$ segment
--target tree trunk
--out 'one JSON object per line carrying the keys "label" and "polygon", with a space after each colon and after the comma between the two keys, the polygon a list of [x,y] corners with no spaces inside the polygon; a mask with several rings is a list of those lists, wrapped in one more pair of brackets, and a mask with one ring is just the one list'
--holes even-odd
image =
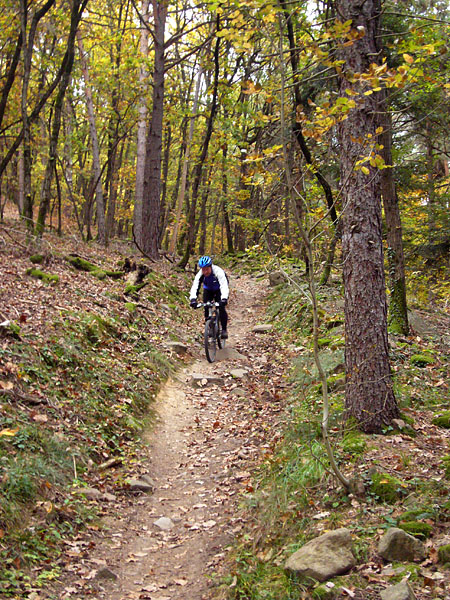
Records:
{"label": "tree trunk", "polygon": [[160,201],[161,183],[161,164],[162,142],[164,95],[165,58],[165,48],[164,41],[167,12],[167,5],[164,1],[152,0],[154,20],[154,50],[153,98],[152,116],[147,138],[142,213],[142,243],[141,247],[144,253],[151,258],[156,260],[159,256],[158,244],[159,240]]}
{"label": "tree trunk", "polygon": [[205,178],[202,199],[200,212],[199,225],[200,229],[199,252],[200,255],[204,255],[206,251],[207,220],[207,203],[211,185],[211,177],[212,165],[211,165]]}
{"label": "tree trunk", "polygon": [[18,164],[17,168],[18,174],[18,202],[19,214],[22,215],[24,210],[24,168],[23,153],[23,149],[21,146],[19,149]]}
{"label": "tree trunk", "polygon": [[234,250],[233,239],[231,226],[228,209],[228,184],[227,161],[228,145],[224,144],[222,151],[223,165],[222,187],[222,191],[223,203],[222,201],[224,222],[226,232],[227,246],[227,250],[229,254],[233,254]]}
{"label": "tree trunk", "polygon": [[162,174],[161,206],[161,220],[159,232],[159,245],[161,245],[165,230],[166,230],[169,214],[169,207],[167,201],[167,183],[169,168],[171,144],[172,144],[172,128],[170,122],[166,128],[166,132],[164,148],[164,154]]}
{"label": "tree trunk", "polygon": [[[214,74],[213,95],[211,105],[210,114],[208,118],[207,127],[202,147],[202,151],[194,170],[191,205],[189,212],[187,242],[185,252],[182,258],[178,264],[179,268],[185,268],[188,262],[194,247],[195,239],[195,218],[197,198],[204,165],[208,153],[209,143],[211,138],[215,116],[217,109],[217,105],[219,77],[219,51],[221,38],[217,37],[214,52]],[[219,17],[217,17],[217,33],[219,30]]]}
{"label": "tree trunk", "polygon": [[[139,69],[139,87],[141,91],[138,108],[137,152],[136,165],[135,200],[133,218],[134,235],[139,245],[142,245],[142,212],[146,150],[147,122],[148,107],[147,106],[148,76],[147,61],[149,53],[149,43],[148,45],[149,33],[148,28],[141,23],[140,43],[141,65]],[[149,0],[142,0],[141,14],[146,25],[149,21]]]}
{"label": "tree trunk", "polygon": [[101,179],[101,169],[99,145],[95,120],[94,106],[88,68],[88,64],[81,35],[77,30],[77,38],[80,55],[82,72],[85,85],[85,94],[89,125],[92,148],[92,152],[93,170],[97,211],[96,209],[98,236],[98,242],[103,245],[106,245],[106,236],[105,209],[103,191]]}
{"label": "tree trunk", "polygon": [[46,218],[50,206],[51,194],[51,184],[56,168],[57,148],[59,137],[63,104],[67,88],[69,84],[74,61],[75,51],[75,42],[76,32],[84,9],[88,0],[74,0],[72,5],[70,30],[67,43],[67,48],[65,58],[65,68],[60,83],[54,107],[53,122],[49,143],[49,152],[41,193],[41,198],[36,227],[36,234],[41,236],[44,230]]}
{"label": "tree trunk", "polygon": [[[32,60],[36,30],[39,22],[51,8],[56,0],[48,0],[33,14],[27,37],[28,19],[28,4],[27,0],[20,0],[20,17],[22,42],[23,66],[23,73],[21,99],[22,137],[23,161],[23,182],[24,204],[23,216],[27,223],[29,229],[33,229],[33,200],[31,190],[31,170],[32,166],[31,145],[31,120],[28,110],[28,92],[31,74]],[[4,160],[8,157],[13,147],[12,145],[7,156]]]}
{"label": "tree trunk", "polygon": [[[17,68],[20,58],[24,38],[23,33],[23,26],[18,35],[14,52],[11,57],[8,56],[6,60],[6,65],[4,77],[4,82],[1,93],[0,100],[0,127],[1,127],[7,104],[9,95],[14,82]],[[23,5],[21,5],[21,11],[23,11]]]}
{"label": "tree trunk", "polygon": [[187,174],[193,137],[195,124],[195,120],[198,110],[198,102],[203,71],[202,67],[200,67],[198,72],[192,108],[192,114],[190,121],[188,135],[186,142],[186,148],[183,161],[181,180],[176,206],[176,211],[173,232],[169,248],[169,252],[174,255],[176,246],[179,231],[182,209],[184,202],[186,190]]}
{"label": "tree trunk", "polygon": [[[294,117],[293,130],[305,160],[307,164],[314,167],[313,173],[323,190],[326,202],[333,224],[336,225],[338,218],[330,184],[323,175],[313,159],[312,155],[304,137],[301,125]],[[292,23],[293,19],[288,10],[288,2],[285,0],[280,0],[280,4],[283,10],[285,15],[289,46],[290,59],[293,77],[294,107],[294,116],[296,115],[296,110],[301,108],[302,104],[298,66],[298,45],[296,41]]]}
{"label": "tree trunk", "polygon": [[345,295],[345,320],[346,342],[345,351],[346,373],[346,406],[348,415],[354,417],[363,431],[380,433],[384,425],[389,425],[399,413],[392,386],[389,359],[387,328],[387,310],[383,258],[380,192],[380,176],[377,169],[364,162],[364,169],[355,167],[357,162],[370,154],[373,149],[364,144],[365,140],[376,140],[377,94],[363,95],[369,86],[363,80],[345,76],[347,72],[365,73],[380,51],[376,44],[380,12],[379,0],[367,0],[363,5],[357,0],[337,0],[337,13],[343,21],[351,20],[354,28],[364,28],[365,35],[350,45],[342,45],[341,57],[344,61],[340,75],[340,93],[347,98],[346,89],[351,88],[358,94],[358,104],[339,125],[338,130],[341,158],[341,185],[343,201],[345,208],[343,220],[343,267]]}
{"label": "tree trunk", "polygon": [[426,119],[426,153],[427,159],[426,163],[427,171],[427,182],[428,200],[427,204],[428,214],[428,235],[429,243],[431,244],[435,241],[436,227],[434,210],[435,212],[436,195],[434,177],[434,160],[433,137],[433,126],[430,119]]}
{"label": "tree trunk", "polygon": [[394,179],[394,174],[392,154],[392,118],[385,98],[382,104],[381,121],[383,131],[380,136],[380,143],[383,147],[381,153],[385,163],[389,167],[381,170],[381,188],[385,217],[387,236],[390,293],[389,314],[389,325],[392,332],[405,335],[409,333],[407,309],[405,272],[402,237],[402,228],[397,191]]}
{"label": "tree trunk", "polygon": [[33,45],[32,44],[33,40],[27,40],[27,33],[28,9],[26,0],[21,0],[20,5],[22,36],[24,40],[23,49],[23,73],[21,99],[21,114],[23,130],[23,137],[21,155],[22,155],[23,199],[23,216],[27,223],[27,227],[31,229],[33,225],[33,210],[31,194],[31,128],[29,120],[27,105],[29,84],[31,72],[31,61]]}

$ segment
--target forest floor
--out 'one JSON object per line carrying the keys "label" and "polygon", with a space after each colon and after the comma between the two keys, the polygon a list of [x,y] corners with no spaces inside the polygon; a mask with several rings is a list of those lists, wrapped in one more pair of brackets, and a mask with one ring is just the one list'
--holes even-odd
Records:
{"label": "forest floor", "polygon": [[[202,311],[191,311],[186,304],[192,274],[179,274],[165,260],[151,266],[150,282],[136,302],[137,315],[124,310],[131,298],[124,296],[124,280],[99,279],[70,267],[63,256],[76,253],[110,270],[131,251],[128,245],[118,245],[104,251],[71,238],[45,237],[43,270],[59,275],[58,284],[47,284],[27,276],[31,252],[22,230],[11,224],[0,229],[1,320],[10,319],[20,325],[20,341],[4,334],[0,342],[0,484],[11,497],[14,481],[23,482],[19,471],[4,471],[5,466],[23,468],[22,453],[31,465],[35,441],[45,441],[47,432],[61,440],[70,439],[68,480],[61,487],[38,475],[44,487],[24,513],[32,545],[20,538],[20,553],[9,552],[0,505],[0,549],[8,560],[3,598],[38,600],[202,600],[231,597],[288,599],[289,579],[283,570],[284,561],[301,542],[338,527],[350,527],[358,550],[358,566],[344,581],[340,598],[379,598],[379,592],[403,576],[377,556],[377,539],[407,511],[407,499],[431,506],[431,537],[425,541],[428,555],[416,573],[401,571],[412,579],[417,600],[450,600],[450,569],[437,564],[437,543],[450,543],[448,489],[448,474],[442,459],[449,454],[450,430],[432,424],[433,415],[448,406],[448,312],[416,305],[412,313],[412,335],[391,337],[392,364],[403,414],[413,422],[414,436],[405,431],[365,437],[360,456],[344,448],[340,424],[331,428],[340,465],[364,479],[371,465],[403,481],[409,495],[390,505],[370,496],[364,501],[345,495],[332,476],[322,471],[306,485],[294,479],[304,472],[313,476],[318,463],[308,440],[302,440],[302,432],[313,431],[320,419],[320,395],[306,391],[315,385],[309,335],[298,324],[310,318],[298,295],[286,288],[283,307],[267,333],[254,333],[254,326],[267,321],[269,285],[267,279],[231,272],[229,341],[212,365],[204,357]],[[121,429],[126,420],[128,403],[139,394],[151,397],[158,384],[158,376],[146,367],[158,353],[162,384],[150,411],[154,415],[137,447]],[[328,329],[342,318],[342,292],[331,285],[322,301],[324,335],[334,332],[331,345],[323,351],[324,358],[342,362],[342,329]],[[94,517],[67,529],[65,524],[75,522],[72,506],[80,484],[93,486],[81,502],[86,515],[91,509]],[[87,429],[93,415],[81,414],[96,400],[99,419],[107,419],[110,431]],[[188,345],[187,355],[178,358],[165,344],[176,337]],[[88,445],[92,465],[77,457],[85,479],[78,478],[75,449]],[[152,492],[134,491],[127,481],[148,477]],[[411,356],[424,352],[432,361],[424,367],[411,367]],[[273,466],[272,488],[264,489],[259,468],[263,465],[267,475]],[[106,334],[90,329],[94,315],[102,326],[114,325]],[[47,537],[49,531],[56,531],[56,546],[46,554]],[[309,589],[297,588],[292,598],[313,598]],[[342,389],[331,394],[333,406],[342,406]],[[176,368],[165,384],[167,363]],[[266,514],[257,513],[258,497]],[[291,315],[293,326],[281,321]],[[107,463],[119,454],[123,461]],[[286,447],[294,452],[292,465]],[[29,569],[26,556],[35,561]]]}

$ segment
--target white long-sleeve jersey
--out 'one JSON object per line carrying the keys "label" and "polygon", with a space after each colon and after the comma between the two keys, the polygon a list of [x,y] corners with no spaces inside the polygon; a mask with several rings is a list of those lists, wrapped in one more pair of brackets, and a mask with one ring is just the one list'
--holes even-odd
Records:
{"label": "white long-sleeve jersey", "polygon": [[[215,279],[219,285],[220,289],[221,299],[228,299],[229,295],[229,288],[227,278],[224,270],[216,265],[212,265],[212,274],[205,279],[213,278],[212,283]],[[196,299],[201,285],[204,281],[205,277],[200,269],[196,275],[193,282],[190,292],[190,300]],[[206,289],[210,289],[207,285]]]}

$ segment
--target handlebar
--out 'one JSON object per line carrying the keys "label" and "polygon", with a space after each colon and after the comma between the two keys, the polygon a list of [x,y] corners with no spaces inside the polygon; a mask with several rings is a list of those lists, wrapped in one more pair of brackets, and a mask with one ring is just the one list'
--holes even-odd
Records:
{"label": "handlebar", "polygon": [[217,302],[213,302],[215,303],[209,302],[203,303],[203,302],[201,303],[197,303],[197,305],[195,307],[196,309],[204,307],[209,308],[215,306],[215,307],[219,307],[221,303]]}

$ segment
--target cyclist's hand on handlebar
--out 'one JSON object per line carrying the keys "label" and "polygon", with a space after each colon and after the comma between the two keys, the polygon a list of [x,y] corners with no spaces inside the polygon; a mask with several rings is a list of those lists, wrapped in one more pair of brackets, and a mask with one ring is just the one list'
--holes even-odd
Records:
{"label": "cyclist's hand on handlebar", "polygon": [[191,298],[190,303],[191,308],[196,309],[197,307],[197,301],[196,299],[192,299]]}
{"label": "cyclist's hand on handlebar", "polygon": [[222,306],[228,305],[227,304],[228,300],[226,298],[222,298],[224,299],[221,299],[219,304]]}

